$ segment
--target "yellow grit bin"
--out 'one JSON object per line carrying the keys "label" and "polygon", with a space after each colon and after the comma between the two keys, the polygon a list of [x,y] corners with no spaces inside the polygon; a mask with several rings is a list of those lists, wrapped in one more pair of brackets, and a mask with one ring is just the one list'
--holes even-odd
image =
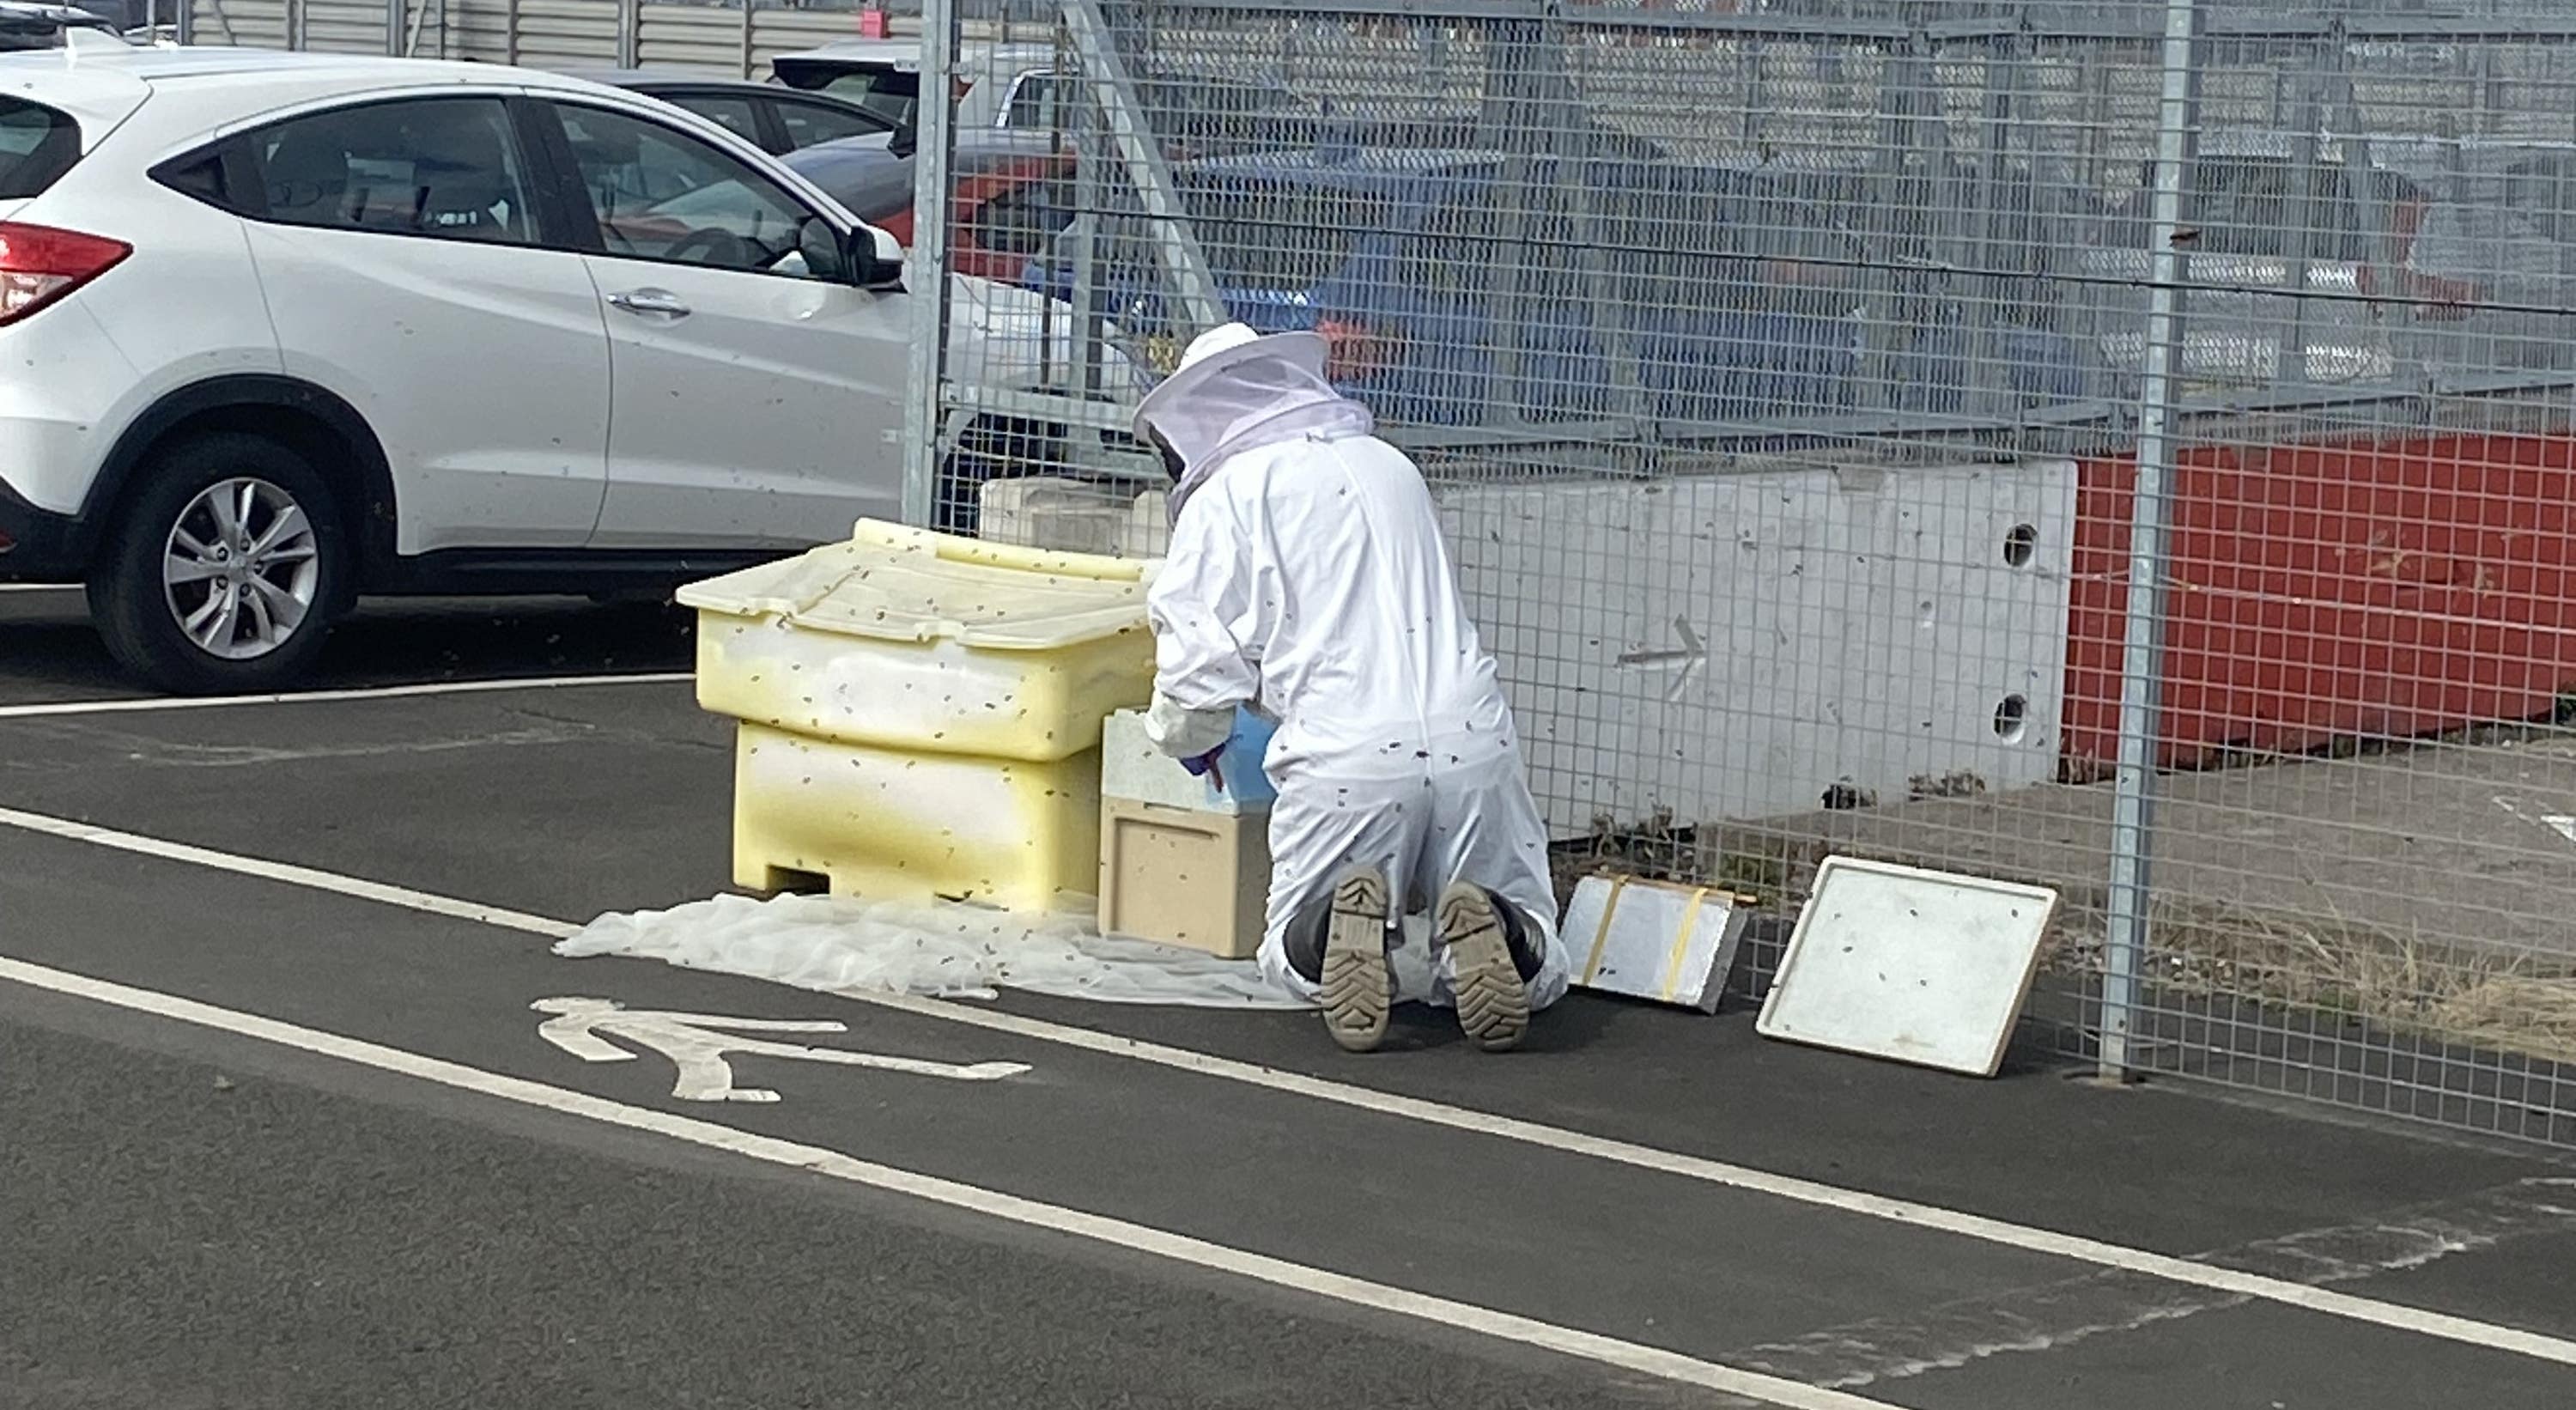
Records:
{"label": "yellow grit bin", "polygon": [[845,542],[682,588],[678,601],[698,613],[696,685],[701,708],[737,719],[733,876],[740,886],[768,891],[823,882],[834,892],[887,900],[960,899],[1025,911],[1058,909],[1091,895],[1099,877],[1100,743],[1104,716],[1149,702],[1155,652],[1144,609],[1146,561],[999,546],[869,519]]}

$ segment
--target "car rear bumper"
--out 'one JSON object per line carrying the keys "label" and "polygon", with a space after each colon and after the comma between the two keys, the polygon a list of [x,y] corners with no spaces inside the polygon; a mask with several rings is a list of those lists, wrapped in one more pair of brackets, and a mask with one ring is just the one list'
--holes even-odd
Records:
{"label": "car rear bumper", "polygon": [[4,480],[0,480],[0,582],[79,582],[86,567],[77,518],[36,508],[15,492]]}

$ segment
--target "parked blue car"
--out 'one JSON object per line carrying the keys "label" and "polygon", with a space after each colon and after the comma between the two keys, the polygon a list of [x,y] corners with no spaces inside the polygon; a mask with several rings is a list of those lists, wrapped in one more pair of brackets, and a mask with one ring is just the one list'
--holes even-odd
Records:
{"label": "parked blue car", "polygon": [[[1529,200],[1510,201],[1513,160],[1493,150],[1325,149],[1229,156],[1178,164],[1174,177],[1230,314],[1264,331],[1315,328],[1332,344],[1335,381],[1392,422],[1429,427],[1558,422],[1633,414],[1706,434],[1777,428],[1782,420],[1862,410],[1867,242],[1838,225],[1835,212],[1859,209],[1850,178],[1835,173],[1612,160],[1529,160]],[[1141,218],[1110,219],[1096,277],[1125,329],[1169,349],[1175,325]],[[1970,350],[1956,329],[1932,328],[1874,366],[1899,410],[1953,412],[1961,408]],[[2072,397],[2080,376],[2069,339],[2018,331],[1999,338],[1993,372],[2023,399]],[[1070,236],[1022,276],[1031,287],[1070,298],[1074,281]],[[1622,389],[1611,349],[1623,333],[1636,355],[1636,386]]]}

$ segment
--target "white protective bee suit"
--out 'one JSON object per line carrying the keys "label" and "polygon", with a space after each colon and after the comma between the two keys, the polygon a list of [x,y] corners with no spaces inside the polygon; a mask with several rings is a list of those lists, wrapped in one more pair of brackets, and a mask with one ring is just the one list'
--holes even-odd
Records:
{"label": "white protective bee suit", "polygon": [[[1381,868],[1398,912],[1422,913],[1450,882],[1471,882],[1511,905],[1543,948],[1542,967],[1525,984],[1531,1010],[1553,1003],[1567,988],[1566,954],[1556,934],[1546,832],[1525,779],[1512,713],[1463,603],[1429,491],[1411,459],[1375,436],[1369,411],[1335,392],[1323,374],[1324,343],[1312,333],[1263,336],[1235,324],[1199,338],[1185,361],[1139,408],[1137,430],[1157,433],[1185,466],[1173,493],[1169,561],[1148,591],[1158,670],[1147,732],[1166,753],[1189,759],[1222,745],[1245,703],[1280,722],[1264,761],[1277,794],[1270,825],[1273,874],[1259,963],[1270,980],[1311,1001],[1318,987],[1289,966],[1284,938],[1290,920],[1355,864]],[[1449,1003],[1448,961],[1438,956],[1433,1003]]]}

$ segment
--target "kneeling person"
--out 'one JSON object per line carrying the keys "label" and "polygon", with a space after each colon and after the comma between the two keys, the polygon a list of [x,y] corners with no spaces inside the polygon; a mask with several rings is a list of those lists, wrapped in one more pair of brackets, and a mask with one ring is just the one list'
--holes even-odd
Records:
{"label": "kneeling person", "polygon": [[1428,908],[1435,922],[1436,1002],[1452,1003],[1467,1034],[1489,1050],[1517,1046],[1531,1015],[1567,988],[1567,960],[1556,933],[1546,834],[1523,773],[1511,711],[1462,601],[1427,486],[1410,458],[1377,437],[1369,411],[1334,391],[1324,374],[1325,344],[1313,333],[1262,335],[1236,323],[1203,334],[1137,411],[1136,432],[1157,448],[1174,480],[1170,558],[1148,593],[1159,666],[1147,733],[1163,751],[1187,760],[1215,753],[1231,735],[1236,706],[1249,704],[1281,722],[1266,761],[1277,794],[1270,825],[1273,876],[1259,961],[1271,980],[1322,1005],[1331,1036],[1353,1052],[1378,1046],[1393,999],[1389,954],[1402,914]]}

